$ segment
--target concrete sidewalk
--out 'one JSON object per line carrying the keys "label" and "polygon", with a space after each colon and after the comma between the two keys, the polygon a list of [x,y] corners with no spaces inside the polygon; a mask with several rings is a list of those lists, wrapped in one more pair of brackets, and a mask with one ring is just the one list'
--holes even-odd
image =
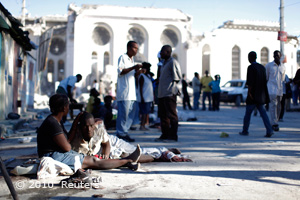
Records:
{"label": "concrete sidewalk", "polygon": [[[160,130],[152,129],[146,133],[139,131],[133,131],[129,134],[136,139],[135,143],[145,147],[161,146],[178,148],[192,159],[193,163],[161,163],[157,162],[142,164],[141,169],[135,172],[124,169],[118,169],[103,171],[93,169],[92,176],[101,176],[102,184],[101,189],[94,189],[84,190],[64,188],[58,185],[59,181],[65,177],[60,177],[39,181],[34,178],[22,176],[11,176],[19,195],[20,199],[92,199],[92,195],[97,194],[104,199],[155,199],[159,200],[168,199],[300,199],[300,129],[299,112],[285,112],[284,122],[280,122],[280,130],[271,138],[264,138],[265,130],[263,123],[259,115],[251,119],[250,136],[241,136],[237,133],[242,130],[242,123],[245,110],[244,105],[238,108],[222,104],[220,112],[202,111],[192,111],[198,121],[181,121],[179,128],[179,143],[155,143],[154,139],[160,136]],[[36,135],[33,131],[29,131],[32,142],[25,144],[18,143],[18,138],[25,137],[23,132],[14,135],[0,142],[0,156],[5,160],[18,157],[26,159],[36,153]],[[0,176],[0,199],[9,199],[9,191],[3,178]],[[222,132],[229,134],[229,138],[220,138]],[[180,107],[178,112],[184,112]]]}

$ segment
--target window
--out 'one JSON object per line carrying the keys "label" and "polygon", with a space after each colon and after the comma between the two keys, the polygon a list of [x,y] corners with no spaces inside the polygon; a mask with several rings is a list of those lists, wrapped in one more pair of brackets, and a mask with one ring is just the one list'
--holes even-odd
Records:
{"label": "window", "polygon": [[140,52],[143,52],[143,48],[145,40],[145,36],[143,32],[139,29],[135,27],[132,27],[128,32],[127,40],[132,40],[138,43],[139,47],[139,49],[135,57],[134,56],[134,61],[137,62],[144,62],[146,60],[144,54]]}
{"label": "window", "polygon": [[165,29],[162,34],[160,40],[163,45],[170,45],[172,47],[176,47],[178,43],[179,40],[177,35],[173,30],[169,29]]}
{"label": "window", "polygon": [[232,79],[240,79],[240,48],[238,46],[234,46],[232,50]]}
{"label": "window", "polygon": [[110,40],[111,37],[109,32],[105,27],[99,26],[97,28],[96,26],[93,32],[92,37],[95,43],[101,46],[103,46],[107,44]]}
{"label": "window", "polygon": [[64,67],[65,69],[64,62],[63,60],[59,60],[58,63],[58,73],[57,80],[60,81],[64,79],[64,72],[65,71]]}
{"label": "window", "polygon": [[229,82],[227,82],[223,87],[227,88],[230,87],[242,87],[243,86],[243,82],[233,81]]}
{"label": "window", "polygon": [[95,52],[92,52],[92,64],[91,69],[92,71],[91,70],[92,75],[96,76],[97,78],[98,68],[98,59],[97,52],[93,51]]}
{"label": "window", "polygon": [[145,36],[143,32],[139,29],[135,27],[131,28],[128,32],[127,40],[128,38],[128,40],[132,40],[138,43],[138,44],[140,47],[143,43],[144,45],[145,40]]}
{"label": "window", "polygon": [[61,55],[65,50],[65,41],[63,39],[59,38],[53,38],[51,41],[50,52],[54,55]]}
{"label": "window", "polygon": [[108,52],[105,52],[104,54],[103,67],[103,71],[105,74],[106,70],[106,65],[110,64],[110,57]]}
{"label": "window", "polygon": [[264,46],[261,50],[261,64],[265,66],[269,61],[268,60],[269,56],[269,52],[267,48],[265,47]]}
{"label": "window", "polygon": [[54,74],[53,76],[54,72],[54,62],[53,60],[49,60],[48,63],[47,78],[47,79],[49,83],[53,83],[54,82],[53,78],[54,80]]}

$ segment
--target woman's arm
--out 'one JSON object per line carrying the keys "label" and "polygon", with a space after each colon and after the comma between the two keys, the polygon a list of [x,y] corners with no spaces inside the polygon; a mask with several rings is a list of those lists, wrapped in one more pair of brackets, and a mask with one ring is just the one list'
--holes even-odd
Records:
{"label": "woman's arm", "polygon": [[60,133],[62,134],[56,135],[54,136],[53,139],[56,144],[63,150],[61,151],[67,152],[71,150],[71,146],[70,144],[63,133]]}

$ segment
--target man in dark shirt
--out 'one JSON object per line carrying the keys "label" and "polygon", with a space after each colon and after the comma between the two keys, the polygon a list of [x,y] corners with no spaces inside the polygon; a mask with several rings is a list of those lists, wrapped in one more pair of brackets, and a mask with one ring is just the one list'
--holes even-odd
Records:
{"label": "man in dark shirt", "polygon": [[187,91],[188,84],[186,80],[185,74],[182,74],[182,85],[183,101],[183,106],[184,110],[186,109],[186,105],[188,105],[189,109],[189,110],[193,110],[192,109],[190,102],[190,98],[189,95]]}
{"label": "man in dark shirt", "polygon": [[265,104],[270,102],[267,86],[266,73],[265,67],[255,61],[257,57],[256,52],[252,51],[248,55],[248,59],[251,64],[247,70],[247,75],[248,95],[246,101],[246,110],[244,118],[243,131],[238,134],[246,136],[250,133],[248,131],[250,123],[251,115],[256,106],[262,118],[267,131],[265,137],[271,137],[273,134],[273,132],[268,116],[264,107],[264,103]]}
{"label": "man in dark shirt", "polygon": [[175,59],[171,57],[172,49],[171,45],[164,45],[161,50],[160,54],[162,59],[164,59],[164,62],[160,69],[160,74],[158,92],[158,99],[159,97],[158,106],[158,115],[161,121],[161,129],[162,133],[160,137],[154,140],[158,142],[164,141],[163,142],[178,142],[178,133],[177,135],[178,127],[178,119],[176,107],[177,105],[177,97],[180,93],[177,84],[182,79],[181,70],[179,64]]}

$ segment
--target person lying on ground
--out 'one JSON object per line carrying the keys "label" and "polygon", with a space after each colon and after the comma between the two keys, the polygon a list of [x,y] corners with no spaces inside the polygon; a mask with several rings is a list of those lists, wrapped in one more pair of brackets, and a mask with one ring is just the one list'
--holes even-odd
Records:
{"label": "person lying on ground", "polygon": [[[84,112],[81,116],[79,122],[79,127],[75,133],[75,137],[71,144],[73,150],[77,152],[92,156],[97,156],[103,159],[114,158],[122,158],[126,157],[136,150],[136,146],[133,145],[113,135],[109,135],[103,125],[103,122],[96,119],[96,124],[94,118],[91,114]],[[141,148],[141,155],[137,162],[143,163],[155,161],[170,161],[179,162],[192,161],[189,159],[187,159],[182,156],[180,150],[176,148],[168,149],[164,147],[160,147],[156,148]],[[92,127],[89,129],[85,128],[88,126]]]}
{"label": "person lying on ground", "polygon": [[[139,144],[133,153],[126,157],[121,159],[100,159],[93,156],[87,156],[71,150],[71,146],[70,142],[74,139],[75,133],[79,119],[81,114],[78,115],[74,121],[73,125],[68,133],[61,122],[63,116],[67,115],[69,111],[69,105],[68,96],[61,94],[56,94],[51,96],[49,100],[49,104],[51,113],[43,122],[37,130],[37,149],[39,157],[51,157],[56,160],[70,166],[71,169],[75,170],[75,165],[79,165],[84,169],[111,169],[123,166],[129,163],[136,162],[139,158],[141,154]],[[93,127],[88,125],[86,128],[90,129]]]}

